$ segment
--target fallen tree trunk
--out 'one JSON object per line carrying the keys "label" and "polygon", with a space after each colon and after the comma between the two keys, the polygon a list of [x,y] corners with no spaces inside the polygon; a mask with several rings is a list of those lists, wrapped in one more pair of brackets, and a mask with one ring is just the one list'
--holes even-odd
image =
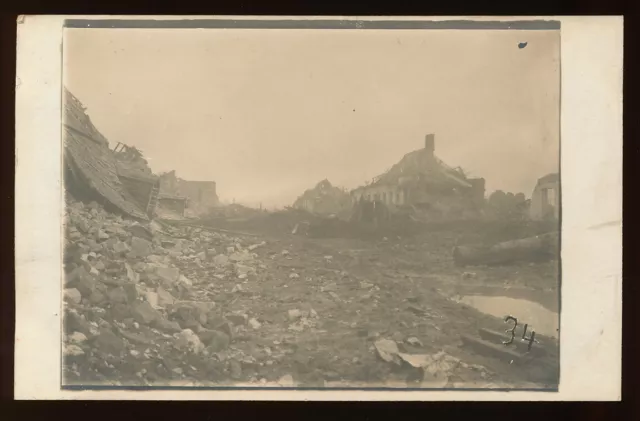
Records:
{"label": "fallen tree trunk", "polygon": [[482,265],[495,265],[512,263],[518,261],[543,261],[552,259],[557,257],[559,249],[559,234],[556,232],[533,237],[499,243],[491,247],[456,246],[453,251],[453,258],[456,266]]}

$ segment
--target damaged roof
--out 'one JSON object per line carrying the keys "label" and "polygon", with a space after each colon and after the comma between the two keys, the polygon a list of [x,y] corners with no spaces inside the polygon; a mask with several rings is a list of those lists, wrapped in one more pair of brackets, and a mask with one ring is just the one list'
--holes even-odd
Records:
{"label": "damaged roof", "polygon": [[107,139],[99,131],[92,122],[89,116],[86,112],[86,108],[65,86],[63,89],[63,124],[65,127],[75,131],[93,141],[108,147],[109,143]]}
{"label": "damaged roof", "polygon": [[80,181],[105,199],[109,203],[132,217],[143,220],[149,220],[148,216],[135,204],[135,200],[120,181],[116,161],[106,139],[90,122],[87,115],[77,111],[83,109],[82,104],[69,92],[65,88],[65,101],[72,101],[64,104],[65,118],[70,118],[71,124],[64,124],[63,129],[64,155],[64,162],[71,171],[76,180]]}
{"label": "damaged roof", "polygon": [[297,204],[300,200],[309,199],[319,199],[325,196],[330,195],[336,197],[349,197],[349,194],[338,187],[334,186],[326,179],[324,179],[317,184],[314,188],[306,190],[296,201]]}
{"label": "damaged roof", "polygon": [[453,186],[470,188],[471,184],[467,181],[465,176],[458,171],[449,167],[443,161],[432,155],[427,149],[420,149],[415,151],[408,153],[388,171],[377,178],[372,185],[391,184],[396,184],[401,177],[410,176],[421,175],[430,181],[443,184],[449,184]]}

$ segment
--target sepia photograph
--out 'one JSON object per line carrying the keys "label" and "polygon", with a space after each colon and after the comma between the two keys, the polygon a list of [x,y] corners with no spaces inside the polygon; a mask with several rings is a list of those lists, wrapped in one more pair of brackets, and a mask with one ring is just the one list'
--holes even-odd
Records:
{"label": "sepia photograph", "polygon": [[278,21],[171,21],[97,21],[92,24],[69,18],[62,30],[62,72],[61,109],[63,202],[61,380],[63,389],[121,388],[350,389],[557,391],[560,383],[561,255],[561,26],[559,21],[496,22],[480,21]]}

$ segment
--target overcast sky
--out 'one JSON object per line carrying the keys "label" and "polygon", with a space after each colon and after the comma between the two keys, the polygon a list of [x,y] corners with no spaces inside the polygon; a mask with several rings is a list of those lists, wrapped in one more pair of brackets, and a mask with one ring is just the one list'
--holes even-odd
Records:
{"label": "overcast sky", "polygon": [[[559,31],[399,30],[343,30],[123,29],[66,29],[64,43],[64,76],[67,87],[85,104],[94,123],[113,145],[119,142],[137,146],[145,153],[154,172],[175,169],[179,177],[190,180],[216,180],[221,200],[278,207],[292,203],[298,195],[326,177],[335,185],[353,188],[388,169],[406,153],[422,147],[426,133],[435,133],[436,154],[450,166],[458,166],[487,181],[487,194],[498,189],[530,195],[538,178],[559,168]],[[518,48],[519,42],[529,42],[525,48]]]}

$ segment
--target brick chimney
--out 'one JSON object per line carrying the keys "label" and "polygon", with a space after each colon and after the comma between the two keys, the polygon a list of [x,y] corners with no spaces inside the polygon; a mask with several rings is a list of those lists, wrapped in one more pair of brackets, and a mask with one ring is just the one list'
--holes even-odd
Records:
{"label": "brick chimney", "polygon": [[435,135],[433,134],[427,134],[425,137],[425,150],[427,150],[431,156],[432,154],[433,156],[435,149]]}

